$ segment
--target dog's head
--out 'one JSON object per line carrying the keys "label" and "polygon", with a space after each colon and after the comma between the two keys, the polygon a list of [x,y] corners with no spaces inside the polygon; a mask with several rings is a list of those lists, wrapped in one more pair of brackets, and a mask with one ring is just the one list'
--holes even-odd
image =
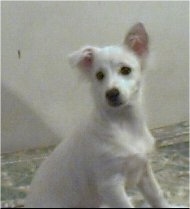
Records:
{"label": "dog's head", "polygon": [[143,69],[144,61],[148,53],[148,36],[144,28],[143,24],[139,23],[131,28],[125,39],[123,44],[116,46],[110,46],[101,48],[97,47],[89,46],[84,47],[70,55],[70,62],[72,66],[77,67],[88,77],[92,85],[92,89],[95,99],[97,105],[105,106],[113,108],[126,106],[133,102],[137,95],[140,87],[141,81],[141,76]]}

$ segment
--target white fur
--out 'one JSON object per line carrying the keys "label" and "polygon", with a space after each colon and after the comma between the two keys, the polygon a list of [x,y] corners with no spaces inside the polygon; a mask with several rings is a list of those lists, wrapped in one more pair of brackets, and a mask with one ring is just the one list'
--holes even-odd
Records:
{"label": "white fur", "polygon": [[[148,161],[148,155],[154,146],[154,139],[150,133],[146,125],[141,107],[141,92],[144,70],[142,72],[142,56],[135,54],[135,50],[130,48],[130,43],[126,43],[118,46],[111,46],[102,48],[87,46],[73,53],[70,57],[71,65],[79,68],[83,74],[87,76],[90,82],[92,93],[96,107],[88,119],[84,118],[81,127],[67,141],[60,144],[46,161],[42,165],[38,171],[32,183],[30,192],[26,201],[26,207],[36,207],[43,208],[48,207],[77,208],[81,207],[88,208],[96,208],[106,204],[107,207],[124,208],[133,207],[127,196],[126,189],[132,186],[137,185],[152,206],[160,208],[168,206],[158,185],[155,180]],[[109,105],[105,95],[107,91],[114,87],[119,89],[122,104],[115,107]],[[119,71],[122,65],[132,67],[132,74],[125,76],[120,74]],[[106,77],[101,81],[96,79],[96,73],[101,70]],[[92,62],[86,66],[84,61],[85,57],[92,58]]]}

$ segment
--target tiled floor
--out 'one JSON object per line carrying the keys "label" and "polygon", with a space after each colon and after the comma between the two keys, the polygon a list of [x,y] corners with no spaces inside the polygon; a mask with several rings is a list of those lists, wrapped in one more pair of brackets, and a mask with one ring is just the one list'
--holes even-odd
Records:
{"label": "tiled floor", "polygon": [[[189,176],[189,126],[188,122],[183,122],[170,126],[156,129],[152,130],[153,135],[157,138],[157,151],[151,158],[154,172],[155,171],[157,178],[161,185],[164,191],[166,196],[172,204],[176,204],[185,205],[189,207]],[[1,185],[1,207],[22,207],[24,203],[24,198],[26,197],[29,186],[33,176],[36,170],[39,166],[42,161],[51,153],[54,147],[50,147],[46,148],[20,152],[8,154],[3,154],[1,157],[2,162]],[[136,206],[143,203],[143,199],[139,192],[133,190],[128,192]]]}

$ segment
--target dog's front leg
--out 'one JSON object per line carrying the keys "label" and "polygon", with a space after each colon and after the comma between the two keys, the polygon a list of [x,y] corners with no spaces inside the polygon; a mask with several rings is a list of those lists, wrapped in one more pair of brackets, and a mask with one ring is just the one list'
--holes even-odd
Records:
{"label": "dog's front leg", "polygon": [[111,208],[133,208],[133,207],[129,200],[125,190],[125,185],[123,181],[115,181],[114,177],[113,179],[108,179],[105,181],[101,183],[100,182],[99,189],[99,193],[104,204]]}
{"label": "dog's front leg", "polygon": [[154,208],[168,208],[169,206],[169,205],[164,197],[163,193],[153,174],[153,172],[149,163],[147,163],[145,168],[145,172],[144,172],[142,177],[138,185],[144,196]]}

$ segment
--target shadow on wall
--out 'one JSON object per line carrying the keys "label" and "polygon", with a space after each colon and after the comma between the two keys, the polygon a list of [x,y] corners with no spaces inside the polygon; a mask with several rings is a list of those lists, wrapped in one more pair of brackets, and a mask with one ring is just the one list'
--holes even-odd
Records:
{"label": "shadow on wall", "polygon": [[36,112],[13,91],[6,86],[7,85],[2,84],[1,91],[1,97],[2,101],[1,105],[2,115],[1,114],[2,122],[2,128],[1,143],[2,153],[9,152],[18,151],[30,148],[42,147],[46,147],[48,145],[53,145],[59,143],[61,140],[45,123]]}

